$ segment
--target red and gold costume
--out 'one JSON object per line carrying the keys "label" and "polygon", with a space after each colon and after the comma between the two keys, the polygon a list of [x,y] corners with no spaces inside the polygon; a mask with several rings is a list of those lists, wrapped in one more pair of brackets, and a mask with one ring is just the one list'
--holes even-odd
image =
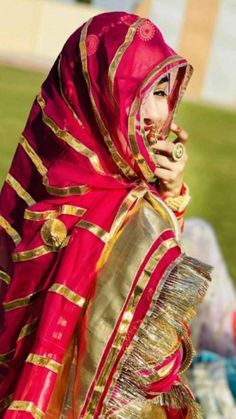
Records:
{"label": "red and gold costume", "polygon": [[169,98],[169,115],[164,128],[167,130],[191,74],[191,66],[165,43],[159,30],[148,20],[121,12],[100,15],[88,21],[69,38],[51,70],[33,105],[0,197],[0,259],[2,330],[0,338],[1,410],[3,419],[14,418],[196,418],[201,416],[190,390],[182,383],[181,375],[190,363],[192,351],[188,324],[205,292],[209,281],[209,267],[184,255],[181,249],[179,229],[177,219],[152,185],[156,179],[154,173],[155,165],[150,147],[142,133],[140,111],[143,100],[154,84],[165,75],[174,72],[175,76]]}

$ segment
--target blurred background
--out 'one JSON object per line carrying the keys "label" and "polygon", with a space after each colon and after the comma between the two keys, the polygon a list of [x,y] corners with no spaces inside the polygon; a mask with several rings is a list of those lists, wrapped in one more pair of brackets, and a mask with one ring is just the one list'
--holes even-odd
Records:
{"label": "blurred background", "polygon": [[187,215],[201,217],[210,222],[215,230],[232,277],[236,278],[235,246],[236,199],[235,195],[236,175],[235,165],[236,139],[236,0],[90,0],[79,1],[71,0],[0,0],[1,21],[0,30],[0,182],[1,185],[9,169],[10,162],[34,98],[38,92],[41,84],[68,36],[79,26],[90,17],[100,12],[111,10],[122,10],[137,13],[154,21],[160,28],[167,42],[180,54],[189,59],[195,69],[194,74],[176,118],[177,122],[189,132],[189,162],[186,176],[186,180],[191,190],[192,199]]}

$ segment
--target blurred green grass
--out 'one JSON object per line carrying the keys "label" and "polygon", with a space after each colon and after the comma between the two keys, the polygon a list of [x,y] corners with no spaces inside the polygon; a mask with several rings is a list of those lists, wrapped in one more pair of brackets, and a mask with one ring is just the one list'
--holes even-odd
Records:
{"label": "blurred green grass", "polygon": [[[236,113],[204,105],[183,102],[180,107],[176,121],[190,133],[188,145],[189,159],[186,175],[186,181],[190,187],[192,199],[186,216],[197,216],[203,218],[211,223],[216,232],[231,274],[236,280],[235,245],[235,238],[236,230],[235,226],[236,202],[235,192],[236,178],[235,164],[236,146]],[[0,118],[0,162],[0,184],[2,184],[9,168],[10,162],[18,141],[19,136],[24,127],[32,102],[46,74],[12,68],[0,65],[0,95],[1,99]]]}

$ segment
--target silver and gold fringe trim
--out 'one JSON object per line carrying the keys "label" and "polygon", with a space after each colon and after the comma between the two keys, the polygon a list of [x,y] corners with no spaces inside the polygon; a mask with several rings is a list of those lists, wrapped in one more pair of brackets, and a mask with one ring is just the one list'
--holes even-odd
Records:
{"label": "silver and gold fringe trim", "polygon": [[[115,418],[136,419],[145,417],[144,411],[149,403],[149,411],[152,405],[163,407],[171,407],[177,409],[187,409],[189,419],[201,419],[202,415],[197,404],[183,385],[173,385],[167,393],[148,393],[148,387],[172,373],[175,366],[173,360],[168,363],[168,358],[180,348],[182,338],[186,337],[186,326],[192,319],[195,314],[196,307],[202,300],[207,290],[210,280],[211,267],[185,255],[181,255],[169,268],[163,276],[152,299],[151,305],[128,349],[121,359],[109,391],[104,402],[103,414],[105,418]],[[187,363],[189,366],[193,354],[187,353]],[[183,366],[186,366],[186,360],[183,360]],[[164,367],[162,365],[165,360],[167,361]],[[150,413],[150,417],[156,417]],[[165,408],[162,414],[165,415]]]}

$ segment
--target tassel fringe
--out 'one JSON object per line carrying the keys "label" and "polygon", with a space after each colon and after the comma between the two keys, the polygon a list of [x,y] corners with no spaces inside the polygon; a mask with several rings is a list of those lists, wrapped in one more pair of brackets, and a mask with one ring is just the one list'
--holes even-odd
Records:
{"label": "tassel fringe", "polygon": [[[104,417],[134,419],[142,417],[143,406],[147,401],[148,394],[144,391],[149,385],[158,380],[158,371],[156,367],[161,364],[178,350],[182,336],[186,336],[186,326],[192,319],[196,311],[196,307],[202,300],[209,285],[211,267],[197,260],[182,254],[170,267],[162,278],[154,296],[150,307],[137,333],[121,361],[116,372],[113,384],[104,402]],[[189,408],[189,418],[202,418],[198,405],[182,385],[174,386],[167,393],[159,393],[147,402],[157,405],[172,407],[178,409]],[[186,369],[191,362],[192,354],[187,353],[187,360],[185,359],[182,371]],[[188,343],[188,349],[192,346]]]}

